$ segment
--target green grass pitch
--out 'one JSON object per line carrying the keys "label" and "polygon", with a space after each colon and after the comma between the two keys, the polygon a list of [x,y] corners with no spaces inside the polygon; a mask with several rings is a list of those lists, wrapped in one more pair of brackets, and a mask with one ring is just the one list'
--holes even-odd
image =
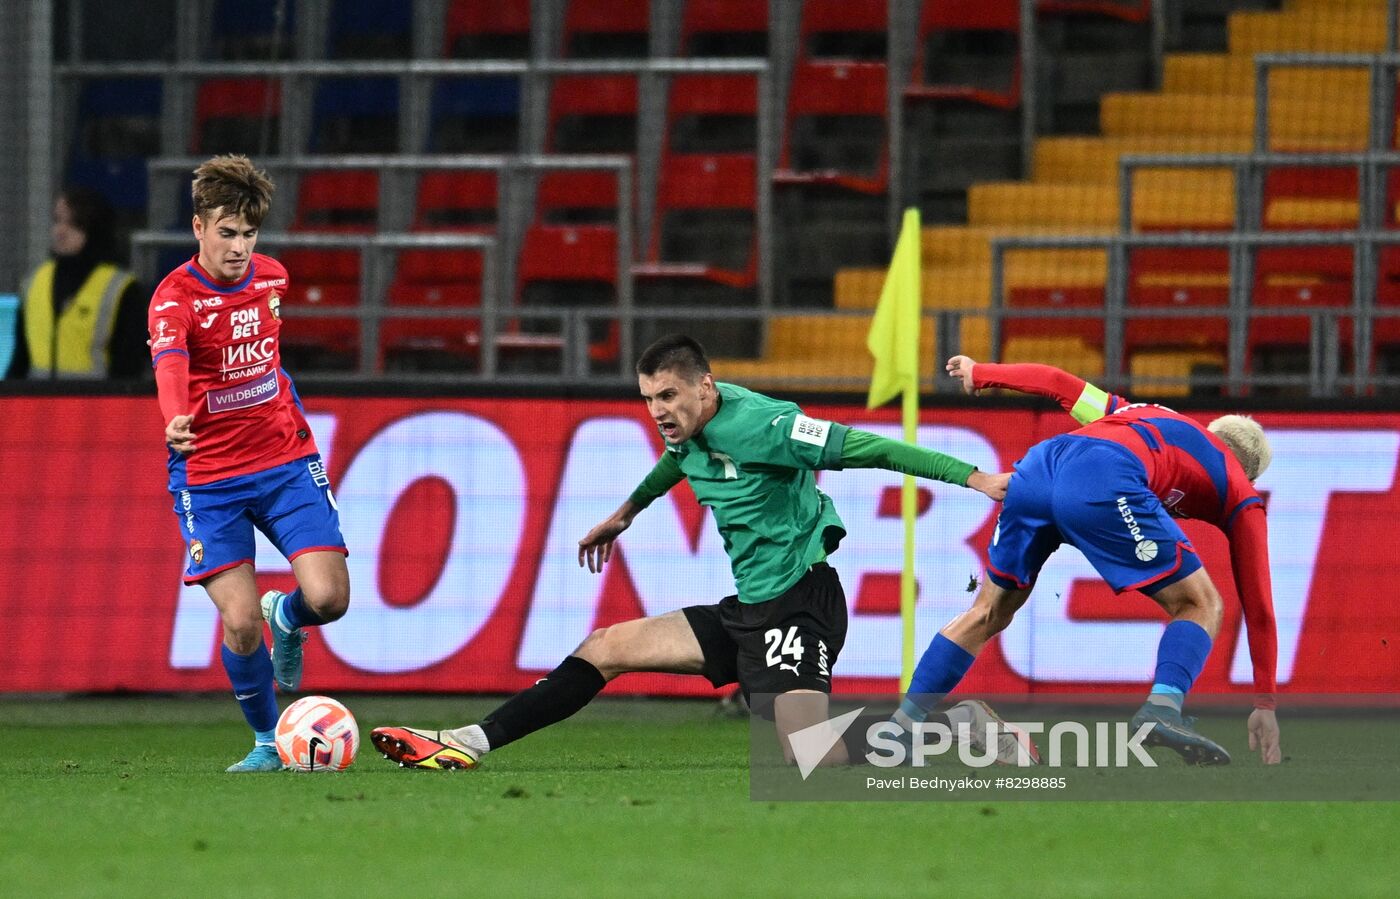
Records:
{"label": "green grass pitch", "polygon": [[[570,720],[489,757],[479,770],[454,774],[400,770],[363,745],[356,766],[344,774],[231,776],[221,770],[247,750],[247,732],[231,699],[132,698],[0,701],[0,894],[16,896],[504,896],[1129,896],[1394,896],[1400,888],[1394,861],[1400,814],[1396,803],[926,802],[904,803],[756,803],[749,800],[746,722],[715,716],[713,703],[603,700]],[[365,732],[379,723],[457,725],[483,713],[494,703],[476,698],[345,697]]]}

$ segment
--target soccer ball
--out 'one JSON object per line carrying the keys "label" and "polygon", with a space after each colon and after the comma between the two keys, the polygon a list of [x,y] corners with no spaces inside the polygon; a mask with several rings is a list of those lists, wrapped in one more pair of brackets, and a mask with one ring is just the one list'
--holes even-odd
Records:
{"label": "soccer ball", "polygon": [[275,733],[276,748],[283,764],[290,769],[303,772],[341,771],[349,767],[355,758],[360,740],[358,727],[354,717],[343,704],[326,696],[309,696],[297,700],[285,709],[278,720]]}

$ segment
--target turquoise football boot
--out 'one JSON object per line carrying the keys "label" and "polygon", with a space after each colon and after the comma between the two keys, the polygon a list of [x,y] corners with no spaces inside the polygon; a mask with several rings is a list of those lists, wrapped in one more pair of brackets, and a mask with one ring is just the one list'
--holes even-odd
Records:
{"label": "turquoise football boot", "polygon": [[271,655],[276,683],[285,692],[294,691],[299,688],[303,672],[303,645],[308,636],[302,629],[286,630],[277,623],[276,608],[286,594],[276,591],[267,591],[261,598],[260,602],[262,615],[267,622],[273,639]]}

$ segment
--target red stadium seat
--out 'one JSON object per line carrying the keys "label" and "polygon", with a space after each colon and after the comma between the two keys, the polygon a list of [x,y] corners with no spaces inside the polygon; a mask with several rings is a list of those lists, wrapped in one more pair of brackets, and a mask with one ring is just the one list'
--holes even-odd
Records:
{"label": "red stadium seat", "polygon": [[601,75],[561,76],[553,79],[550,96],[548,145],[555,151],[580,153],[601,152],[634,153],[636,146],[636,123],[638,104],[637,75]]}
{"label": "red stadium seat", "polygon": [[795,69],[789,102],[787,126],[779,172],[774,177],[779,183],[831,183],[864,193],[883,193],[888,179],[888,144],[885,123],[887,106],[886,87],[886,65],[866,63],[809,63]]}
{"label": "red stadium seat", "polygon": [[378,189],[378,174],[374,171],[330,171],[307,173],[301,177],[298,195],[298,204],[293,229],[355,233],[367,233],[376,230],[379,204]]}
{"label": "red stadium seat", "polygon": [[[532,297],[543,295],[547,305],[596,305],[615,302],[618,265],[617,231],[611,226],[574,226],[534,225],[526,233],[519,268],[522,307],[529,305]],[[562,347],[562,335],[553,321],[527,321],[513,330],[509,322],[504,329],[503,342],[508,348],[514,335],[523,347],[535,349]],[[617,321],[589,322],[589,356],[596,361],[613,361],[617,357],[619,333]]]}
{"label": "red stadium seat", "polygon": [[[483,263],[481,252],[472,250],[442,250],[421,249],[403,251],[399,256],[396,276],[388,291],[388,306],[392,309],[419,308],[431,309],[479,307],[481,303]],[[390,358],[406,352],[432,351],[475,357],[480,344],[480,318],[431,318],[386,318],[381,323],[381,358]]]}
{"label": "red stadium seat", "polygon": [[[197,94],[191,152],[199,153],[245,152],[262,148],[266,152],[276,152],[281,111],[280,82],[268,79],[214,79],[201,83]],[[260,144],[265,134],[269,142],[265,149]]]}
{"label": "red stadium seat", "polygon": [[577,58],[642,57],[648,56],[649,42],[650,0],[568,0],[564,26],[564,55]]}
{"label": "red stadium seat", "polygon": [[536,223],[566,225],[585,224],[611,226],[616,222],[619,194],[618,173],[613,171],[552,171],[540,175],[536,196]]}
{"label": "red stadium seat", "polygon": [[282,310],[289,325],[283,329],[281,340],[285,344],[298,347],[322,348],[337,353],[353,353],[359,345],[359,320],[353,317],[297,318],[299,308],[352,308],[358,305],[360,294],[360,253],[353,250],[290,249],[279,253],[279,258],[289,272],[289,289],[283,298]]}
{"label": "red stadium seat", "polygon": [[1003,320],[1002,340],[1021,337],[1077,338],[1087,345],[1102,347],[1104,340],[1103,312],[1104,292],[1101,287],[1030,287],[1010,289],[1007,295],[1007,309],[1012,310],[1078,310],[1084,313],[1083,317],[1078,316],[1008,317]]}
{"label": "red stadium seat", "polygon": [[448,9],[444,29],[444,55],[448,57],[475,59],[509,58],[513,59],[528,58],[530,54],[530,0],[453,0]]}
{"label": "red stadium seat", "polygon": [[716,56],[767,57],[768,0],[686,0],[682,19],[680,45],[682,55],[711,57]]}
{"label": "red stadium seat", "polygon": [[[905,90],[905,96],[917,98],[965,100],[996,108],[1011,109],[1019,105],[1021,73],[1019,44],[1020,12],[1018,0],[937,0],[922,5],[911,83]],[[935,72],[941,46],[937,40],[962,32],[978,32],[984,35],[978,45],[981,55],[990,58],[994,53],[986,45],[989,32],[1002,48],[1006,70],[1000,77],[985,79],[984,83],[968,83],[961,76],[951,80]]]}
{"label": "red stadium seat", "polygon": [[[1263,219],[1266,228],[1293,230],[1346,229],[1355,227],[1357,211],[1355,205],[1359,196],[1358,175],[1356,167],[1318,167],[1280,166],[1269,168],[1265,174]],[[1320,220],[1317,212],[1295,219],[1275,213],[1276,207],[1280,202],[1299,199],[1343,201],[1333,221]]]}
{"label": "red stadium seat", "polygon": [[800,30],[800,59],[882,60],[886,57],[888,9],[888,0],[807,0],[803,3]]}
{"label": "red stadium seat", "polygon": [[498,212],[498,184],[496,171],[473,171],[469,172],[425,172],[419,181],[413,228],[419,231],[443,231],[488,232],[495,230]]}
{"label": "red stadium seat", "polygon": [[677,276],[699,277],[734,286],[752,286],[756,277],[754,214],[756,203],[756,160],[752,154],[678,155],[667,160],[660,177],[656,217],[646,256],[648,263],[636,269],[644,277]]}
{"label": "red stadium seat", "polygon": [[[1352,305],[1353,249],[1349,245],[1304,247],[1262,248],[1256,252],[1255,279],[1252,301],[1254,307],[1344,307]],[[1249,342],[1251,353],[1257,349],[1281,346],[1305,346],[1309,344],[1312,325],[1309,315],[1283,317],[1255,317],[1251,324]],[[1351,328],[1340,328],[1338,335],[1344,346],[1351,344]]]}
{"label": "red stadium seat", "polygon": [[751,153],[757,150],[758,81],[755,75],[676,75],[671,79],[668,114],[666,154],[695,153]]}

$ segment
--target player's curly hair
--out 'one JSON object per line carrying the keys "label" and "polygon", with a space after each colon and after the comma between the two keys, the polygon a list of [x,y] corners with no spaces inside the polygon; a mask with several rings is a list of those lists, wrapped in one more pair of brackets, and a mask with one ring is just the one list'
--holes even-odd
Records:
{"label": "player's curly hair", "polygon": [[1208,429],[1230,448],[1241,464],[1250,481],[1255,481],[1271,465],[1272,451],[1261,426],[1249,416],[1233,414],[1217,418],[1208,425]]}
{"label": "player's curly hair", "polygon": [[662,370],[672,371],[694,383],[712,370],[703,346],[693,338],[679,334],[671,334],[660,338],[643,351],[634,368],[637,374],[651,376]]}
{"label": "player's curly hair", "polygon": [[248,157],[241,155],[220,155],[207,160],[195,169],[192,191],[194,213],[207,223],[211,215],[217,212],[220,217],[242,215],[250,225],[259,228],[269,209],[274,186],[271,180],[264,171],[256,169]]}

